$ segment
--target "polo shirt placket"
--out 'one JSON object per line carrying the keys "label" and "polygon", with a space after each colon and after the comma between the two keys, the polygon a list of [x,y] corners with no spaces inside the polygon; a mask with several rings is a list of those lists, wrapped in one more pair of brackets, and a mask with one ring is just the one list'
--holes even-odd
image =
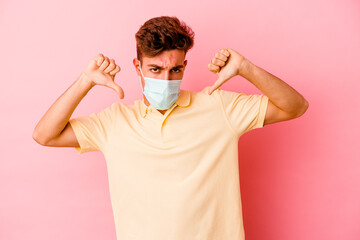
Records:
{"label": "polo shirt placket", "polygon": [[183,107],[188,105],[190,101],[190,95],[189,93],[182,90],[180,90],[180,95],[176,102],[163,114],[157,110],[154,106],[151,105],[147,106],[146,105],[142,99],[141,102],[141,107],[142,117],[145,118],[150,121],[155,125],[157,135],[159,136],[160,143],[164,143],[164,136],[163,127],[168,117],[176,107],[182,106]]}

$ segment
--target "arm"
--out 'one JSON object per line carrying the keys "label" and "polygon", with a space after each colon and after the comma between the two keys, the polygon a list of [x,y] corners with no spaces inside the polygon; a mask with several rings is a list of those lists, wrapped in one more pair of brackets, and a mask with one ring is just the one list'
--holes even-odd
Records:
{"label": "arm", "polygon": [[[56,142],[60,142],[60,145],[74,146],[79,146],[73,130],[68,122],[73,112],[80,102],[85,96],[87,93],[93,86],[88,78],[82,73],[77,80],[63,93],[47,111],[44,115],[40,120],[36,126],[33,133],[33,139],[37,142],[42,145],[51,145],[56,146]],[[50,142],[55,139],[58,139],[56,140],[52,143]]]}
{"label": "arm", "polygon": [[269,99],[267,110],[264,122],[264,125],[281,121],[289,120],[300,116],[305,113],[309,105],[306,99],[294,89],[283,81],[252,63],[234,50],[228,48],[227,50],[223,49],[216,53],[212,61],[208,66],[209,70],[217,74],[219,78],[214,84],[209,91],[209,95],[217,88],[234,76],[239,75],[245,78],[252,83],[266,95]]}
{"label": "arm", "polygon": [[255,65],[246,59],[245,58],[242,68],[239,69],[239,75],[245,78],[253,84],[265,94],[269,99],[268,106],[264,122],[264,125],[287,120],[293,119],[299,117],[305,113],[309,105],[306,99],[299,93],[293,88],[283,81],[270,73]]}
{"label": "arm", "polygon": [[74,132],[69,122],[70,117],[75,109],[91,88],[96,85],[102,85],[114,89],[119,95],[121,99],[125,96],[121,87],[114,83],[115,74],[120,71],[120,67],[116,65],[114,60],[99,54],[89,62],[85,70],[79,77],[55,102],[48,110],[40,120],[33,131],[33,139],[40,144],[46,146],[69,147],[78,147],[79,145]]}

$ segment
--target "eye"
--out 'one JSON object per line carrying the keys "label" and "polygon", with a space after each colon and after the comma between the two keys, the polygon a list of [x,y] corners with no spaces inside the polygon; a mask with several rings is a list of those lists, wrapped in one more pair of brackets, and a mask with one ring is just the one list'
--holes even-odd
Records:
{"label": "eye", "polygon": [[[151,68],[150,71],[155,72],[157,72],[158,68]],[[157,71],[152,71],[155,70]]]}
{"label": "eye", "polygon": [[180,69],[173,69],[174,72],[179,73],[180,71]]}

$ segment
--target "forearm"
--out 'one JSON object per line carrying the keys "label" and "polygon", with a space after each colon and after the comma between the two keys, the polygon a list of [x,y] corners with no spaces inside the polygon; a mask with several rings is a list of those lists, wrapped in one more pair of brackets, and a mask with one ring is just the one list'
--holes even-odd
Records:
{"label": "forearm", "polygon": [[33,138],[43,142],[47,141],[58,136],[62,131],[65,127],[69,120],[73,112],[80,102],[85,96],[92,87],[93,86],[89,80],[82,73],[78,78],[53,104],[47,111],[43,116],[36,126],[33,133]]}
{"label": "forearm", "polygon": [[239,71],[240,75],[245,78],[253,84],[266,95],[273,104],[282,110],[290,114],[296,115],[302,113],[307,110],[308,103],[304,97],[293,88],[283,81],[270,73],[252,63],[247,59],[243,61],[243,65]]}

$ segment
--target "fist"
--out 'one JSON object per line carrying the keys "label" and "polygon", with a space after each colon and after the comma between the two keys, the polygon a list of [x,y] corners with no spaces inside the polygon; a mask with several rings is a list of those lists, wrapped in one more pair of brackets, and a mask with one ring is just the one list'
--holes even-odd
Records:
{"label": "fist", "polygon": [[110,59],[102,54],[100,53],[93,58],[88,64],[85,69],[83,73],[88,80],[90,81],[93,86],[98,85],[105,86],[111,88],[116,91],[121,99],[125,98],[124,97],[124,93],[122,88],[114,82],[115,75],[122,69],[116,64],[114,59]]}
{"label": "fist", "polygon": [[226,65],[227,62],[229,57],[230,57],[230,52],[226,49],[221,49],[221,50],[217,52],[211,62],[211,63],[208,64],[208,69],[212,72],[218,75],[220,71],[221,68]]}
{"label": "fist", "polygon": [[209,88],[209,94],[210,94],[231,78],[237,75],[240,75],[241,70],[245,63],[246,59],[240,54],[231,48],[221,49],[221,50],[217,52],[212,60],[208,65],[208,69],[212,72],[216,74],[218,78],[214,84]]}

